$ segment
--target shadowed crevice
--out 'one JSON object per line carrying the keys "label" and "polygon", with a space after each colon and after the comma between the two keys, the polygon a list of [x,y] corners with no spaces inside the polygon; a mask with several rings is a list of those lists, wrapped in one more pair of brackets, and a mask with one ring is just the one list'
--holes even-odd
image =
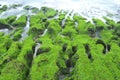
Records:
{"label": "shadowed crevice", "polygon": [[84,47],[85,47],[85,51],[88,57],[88,60],[89,58],[92,62],[93,60],[90,50],[89,44],[85,44]]}

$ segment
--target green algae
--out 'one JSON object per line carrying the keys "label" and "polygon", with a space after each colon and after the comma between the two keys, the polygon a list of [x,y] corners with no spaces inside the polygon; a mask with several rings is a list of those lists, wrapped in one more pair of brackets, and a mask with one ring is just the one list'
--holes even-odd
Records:
{"label": "green algae", "polygon": [[22,30],[18,30],[20,31],[16,31],[13,37],[13,40],[16,41],[20,40],[22,32],[24,31]]}
{"label": "green algae", "polygon": [[59,25],[58,21],[54,20],[50,20],[52,21],[48,21],[48,28],[47,26],[48,30],[48,34],[50,34],[50,37],[54,38],[55,37],[56,37],[61,30],[62,30],[60,25]]}
{"label": "green algae", "polygon": [[47,18],[54,17],[57,13],[58,12],[54,9],[46,7],[42,7],[41,10],[43,10]]}
{"label": "green algae", "polygon": [[16,19],[18,17],[14,16],[11,16],[7,18],[7,20],[8,24],[12,24]]}
{"label": "green algae", "polygon": [[[19,56],[15,57],[17,58],[7,63],[5,67],[2,69],[1,73],[0,77],[1,75],[0,79],[2,80],[6,80],[6,79],[10,80],[11,79],[16,80],[20,79],[18,80],[25,80],[27,72],[28,72],[30,64],[32,57],[33,52],[32,51],[32,46],[34,45],[34,41],[30,38],[32,37],[28,37],[23,43],[23,47],[22,45],[21,50],[19,54],[20,55],[16,54]],[[27,44],[26,42],[27,40]],[[9,69],[9,73],[8,71]]]}
{"label": "green algae", "polygon": [[59,14],[59,19],[62,20],[65,18],[65,14]]}
{"label": "green algae", "polygon": [[13,61],[9,62],[6,66],[2,71],[0,77],[1,80],[12,80],[10,79],[15,80],[19,80],[17,79],[22,80],[26,80],[22,77],[25,76],[25,73],[22,72],[26,70],[24,67],[26,65],[24,65],[20,62],[16,60]]}
{"label": "green algae", "polygon": [[24,15],[22,16],[21,16],[11,24],[15,27],[24,27],[26,24],[26,16]]}
{"label": "green algae", "polygon": [[67,36],[72,39],[77,32],[72,26],[65,26],[64,30],[62,30],[62,35]]}
{"label": "green algae", "polygon": [[0,29],[8,28],[9,29],[13,29],[13,27],[11,26],[14,21],[15,21],[16,17],[17,16],[12,16],[5,18],[1,18],[0,21]]}
{"label": "green algae", "polygon": [[23,7],[23,9],[28,10],[30,10],[34,13],[38,13],[39,12],[39,8],[33,7],[29,5],[27,5]]}
{"label": "green algae", "polygon": [[56,61],[58,57],[60,48],[58,47],[60,46],[52,46],[55,48],[53,48],[48,52],[46,54],[46,52],[40,55],[36,58],[33,60],[33,64],[34,63],[31,69],[30,76],[31,76],[30,79],[33,80],[39,79],[50,80],[57,80],[58,78],[57,77],[57,73],[59,69],[57,65],[56,66]]}
{"label": "green algae", "polygon": [[94,24],[95,22],[96,29],[101,30],[106,29],[108,27],[106,25],[102,20],[98,19],[93,19]]}
{"label": "green algae", "polygon": [[21,4],[12,4],[9,8],[17,9],[17,7],[21,7],[23,5]]}
{"label": "green algae", "polygon": [[8,25],[7,19],[0,19],[0,29],[9,28],[10,28],[9,23]]}
{"label": "green algae", "polygon": [[19,54],[20,50],[20,44],[17,42],[12,42],[11,46],[10,47],[6,53],[5,54],[3,58],[1,59],[0,64],[1,65],[0,68],[0,73],[1,71],[6,65],[8,63],[15,59],[16,59]]}
{"label": "green algae", "polygon": [[30,27],[29,34],[30,34],[34,36],[38,36],[42,34],[44,31],[44,26],[40,24],[34,24]]}
{"label": "green algae", "polygon": [[0,13],[1,13],[7,10],[8,9],[7,5],[3,5],[1,9],[0,7]]}

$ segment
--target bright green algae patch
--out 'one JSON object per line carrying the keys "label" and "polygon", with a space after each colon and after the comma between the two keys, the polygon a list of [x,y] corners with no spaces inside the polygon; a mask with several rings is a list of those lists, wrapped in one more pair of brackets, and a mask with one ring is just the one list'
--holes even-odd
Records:
{"label": "bright green algae patch", "polygon": [[[1,32],[0,35],[0,80],[119,80],[120,78],[120,53],[119,55],[120,49],[120,23],[119,23],[105,17],[104,16],[105,22],[99,19],[95,18],[93,19],[93,23],[92,23],[84,18],[76,14],[74,15],[72,20],[69,16],[65,18],[66,13],[66,12],[62,13],[50,8],[44,7],[43,6],[40,10],[36,8],[33,9],[36,14],[30,16],[30,28],[28,32],[27,31],[28,36],[21,42],[19,42],[22,32],[24,32],[23,28],[26,26],[27,17],[26,15],[22,15],[22,16],[16,19],[16,16],[11,16],[7,18],[3,19],[0,19],[0,29],[4,29],[7,28],[13,31],[10,34],[6,35],[5,34]],[[35,57],[33,57],[33,56],[35,52],[36,44],[40,43],[38,44],[40,44]],[[30,6],[26,6],[24,9],[29,10]],[[62,25],[62,21],[65,19],[65,23],[63,27]],[[59,18],[54,18],[57,14]]]}

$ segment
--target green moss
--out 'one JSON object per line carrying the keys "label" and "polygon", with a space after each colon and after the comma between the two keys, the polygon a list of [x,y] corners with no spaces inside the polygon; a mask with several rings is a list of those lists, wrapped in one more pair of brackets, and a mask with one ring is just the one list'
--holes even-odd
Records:
{"label": "green moss", "polygon": [[85,20],[87,19],[77,14],[76,13],[73,17],[74,20],[77,21],[81,20]]}
{"label": "green moss", "polygon": [[4,18],[0,19],[0,29],[9,28],[10,30],[10,27],[8,23],[7,24],[7,19],[5,18],[6,19],[2,19]]}
{"label": "green moss", "polygon": [[67,43],[70,44],[70,38],[66,36],[63,37],[62,35],[57,35],[57,36],[53,41],[53,42],[55,45],[59,45],[62,46],[62,45]]}
{"label": "green moss", "polygon": [[31,36],[28,37],[28,39],[27,37],[23,43],[22,49],[20,54],[17,59],[21,61],[27,63],[25,64],[29,63],[29,60],[31,60],[27,58],[31,57],[30,58],[32,57],[28,56],[33,54],[32,48],[34,44],[34,42]]}
{"label": "green moss", "polygon": [[72,39],[73,38],[75,34],[77,34],[76,30],[71,26],[65,26],[65,27],[62,31],[62,35],[67,36]]}
{"label": "green moss", "polygon": [[108,28],[112,29],[116,27],[117,26],[115,21],[111,19],[105,18],[104,18],[106,21],[106,25],[107,23],[109,27]]}
{"label": "green moss", "polygon": [[2,66],[5,66],[3,65],[2,64],[3,62],[6,55],[7,55],[7,51],[8,51],[11,45],[12,41],[11,38],[10,40],[8,36],[3,36],[1,37],[0,38],[0,64],[1,66],[0,67],[0,71],[1,73]]}
{"label": "green moss", "polygon": [[[1,51],[3,47],[3,50],[5,47],[5,51],[9,49],[12,42],[12,40],[8,37],[10,36],[2,36],[4,37],[0,37],[0,46],[1,50],[0,48]],[[3,54],[5,52],[0,52]]]}
{"label": "green moss", "polygon": [[109,70],[112,74],[112,75],[114,78],[114,80],[118,80],[120,78],[119,73],[120,75],[120,68],[119,61],[118,61],[120,57],[119,54],[119,48],[116,44],[112,43],[111,46],[111,50],[110,51],[107,55],[103,56],[100,57],[100,58],[102,62]]}
{"label": "green moss", "polygon": [[29,10],[33,7],[29,5],[27,5],[23,7],[23,9],[28,10]]}
{"label": "green moss", "polygon": [[[10,79],[15,80],[19,80],[17,79],[22,80],[26,80],[27,74],[28,70],[29,72],[29,67],[31,63],[31,61],[33,57],[32,54],[33,56],[32,46],[33,48],[34,43],[33,39],[30,37],[26,38],[27,39],[23,42],[22,46],[23,45],[19,54],[19,55],[16,53],[18,55],[17,58],[7,63],[6,65],[2,70],[0,78],[2,80],[12,80]],[[12,56],[15,57],[16,57],[16,56]],[[11,54],[13,54],[12,52]]]}
{"label": "green moss", "polygon": [[17,30],[13,37],[14,42],[15,41],[18,41],[21,37],[21,35],[23,31],[24,30],[19,30],[18,32]]}
{"label": "green moss", "polygon": [[65,14],[59,14],[59,19],[62,20],[65,18]]}
{"label": "green moss", "polygon": [[11,26],[11,24],[15,21],[16,17],[17,16],[10,16],[6,18],[1,18],[0,21],[0,29],[8,28],[9,29],[13,29]]}
{"label": "green moss", "polygon": [[[80,48],[77,52],[78,56],[79,54],[79,58],[76,63],[76,64],[72,73],[73,74],[71,78],[71,79],[76,80],[82,80],[80,79],[85,80],[89,79],[91,80],[95,80],[93,79],[100,80],[104,79],[108,80],[106,79],[113,80],[115,79],[113,75],[105,64],[101,61],[100,57],[104,57],[99,55],[101,54],[98,53],[101,53],[97,51],[99,51],[99,47],[95,48],[97,47],[93,44],[95,44],[94,42],[90,44],[92,46],[90,47],[91,49],[92,56],[94,60],[92,63],[89,59],[88,61],[87,55],[84,54],[86,54],[84,49],[85,48],[79,45]],[[112,76],[109,76],[110,75]]]}
{"label": "green moss", "polygon": [[30,21],[31,26],[32,24],[37,23],[37,24],[40,23],[40,24],[44,22],[46,19],[46,17],[43,11],[41,10],[35,15],[31,16]]}
{"label": "green moss", "polygon": [[60,57],[59,56],[57,63],[58,67],[61,69],[66,69],[67,68],[65,63],[66,63],[64,58]]}
{"label": "green moss", "polygon": [[112,32],[114,31],[107,30],[103,30],[103,32],[102,30],[100,34],[102,39],[102,40],[107,43],[109,43],[111,40],[113,36]]}
{"label": "green moss", "polygon": [[74,54],[71,59],[71,65],[74,66],[75,65],[77,60],[79,59],[79,55],[78,54]]}
{"label": "green moss", "polygon": [[7,5],[3,5],[1,9],[0,7],[0,13],[2,13],[2,12],[7,10],[8,6],[7,8]]}
{"label": "green moss", "polygon": [[41,52],[41,53],[50,51],[53,46],[52,39],[50,39],[47,35],[39,38],[39,42],[43,43],[42,44],[40,48]]}
{"label": "green moss", "polygon": [[10,47],[6,53],[6,55],[3,59],[3,63],[4,61],[8,61],[8,62],[12,60],[13,59],[17,58],[17,54],[18,56],[20,52],[20,46],[21,48],[20,43],[16,42],[12,42],[12,43]]}
{"label": "green moss", "polygon": [[48,21],[48,23],[49,24],[47,28],[48,28],[48,34],[51,35],[49,36],[53,38],[57,36],[60,31],[62,30],[60,25],[59,24],[56,20],[52,20]]}
{"label": "green moss", "polygon": [[35,7],[31,7],[33,8],[31,9],[33,13],[38,13],[39,11],[39,9]]}
{"label": "green moss", "polygon": [[74,21],[69,18],[71,17],[68,17],[65,22],[65,26],[71,26],[75,27],[75,22]]}
{"label": "green moss", "polygon": [[91,22],[87,22],[86,25],[87,31],[90,33],[95,33],[96,29],[95,28],[95,24],[94,26]]}
{"label": "green moss", "polygon": [[88,41],[92,38],[88,36],[90,35],[83,34],[79,34],[81,35],[77,35],[74,37],[74,41],[73,44],[83,43],[82,44],[88,43]]}
{"label": "green moss", "polygon": [[25,74],[26,69],[24,64],[16,60],[14,60],[8,63],[7,64],[3,70],[2,71],[0,76],[0,80],[12,80],[10,79],[15,80],[19,80],[17,79],[21,80],[25,80],[25,78],[26,72]]}
{"label": "green moss", "polygon": [[16,27],[25,27],[26,23],[26,17],[27,16],[23,15],[22,16],[17,19],[17,20],[12,23],[13,26]]}
{"label": "green moss", "polygon": [[78,20],[77,32],[80,33],[86,33],[87,32],[86,21],[84,20]]}
{"label": "green moss", "polygon": [[4,33],[2,32],[0,32],[0,37],[4,36]]}
{"label": "green moss", "polygon": [[[83,80],[86,80],[84,77],[86,73],[86,78],[89,77],[89,75],[87,75],[88,74],[90,73],[90,70],[89,71],[88,70],[89,68],[85,68],[85,66],[88,67],[91,65],[89,64],[90,63],[89,60],[87,59],[86,53],[85,53],[84,46],[81,45],[79,45],[80,49],[77,52],[76,54],[78,54],[79,55],[79,58],[78,61],[76,63],[75,67],[74,67],[73,76],[72,77],[74,77],[72,78],[73,80],[80,80],[83,79]],[[85,71],[85,69],[88,69]],[[80,71],[79,69],[81,69]],[[82,65],[84,65],[82,66]],[[84,67],[83,67],[84,66]],[[87,71],[88,71],[88,72]],[[78,75],[77,75],[78,74]]]}
{"label": "green moss", "polygon": [[9,7],[12,8],[16,9],[17,7],[21,7],[23,5],[21,4],[14,4]]}
{"label": "green moss", "polygon": [[45,13],[46,17],[51,18],[49,17],[54,17],[57,13],[58,12],[54,9],[46,7],[42,7],[42,9]]}
{"label": "green moss", "polygon": [[30,76],[31,76],[30,79],[33,80],[41,79],[44,80],[57,80],[58,78],[57,77],[57,73],[59,69],[56,64],[56,60],[57,60],[60,48],[58,46],[54,46],[54,48],[51,48],[53,49],[48,52],[43,54],[42,54],[34,59],[33,63],[34,63],[31,69]]}
{"label": "green moss", "polygon": [[[6,64],[11,61],[17,58],[17,55],[19,55],[20,51],[21,48],[20,43],[16,42],[12,42],[11,46],[10,47],[6,53],[5,54],[3,58],[1,59],[0,64],[1,65],[0,68],[1,69],[3,69]],[[1,70],[0,71],[1,73]]]}
{"label": "green moss", "polygon": [[45,28],[44,27],[42,24],[32,24],[31,28],[30,26],[29,34],[35,37],[36,36],[37,36],[41,35],[44,31]]}
{"label": "green moss", "polygon": [[23,7],[23,9],[28,10],[30,10],[34,13],[38,13],[39,11],[40,10],[36,7],[33,7],[29,5],[27,5]]}
{"label": "green moss", "polygon": [[29,32],[29,34],[35,37],[39,36],[40,35],[44,32],[46,26],[44,25],[47,23],[43,22],[47,19],[43,16],[45,16],[43,12],[41,10],[38,14],[37,12],[37,15],[33,16],[31,16],[30,21],[30,27],[31,25]]}
{"label": "green moss", "polygon": [[120,23],[115,24],[117,25],[114,30],[113,34],[118,36],[119,38],[120,34]]}
{"label": "green moss", "polygon": [[107,28],[106,24],[101,20],[99,19],[95,19],[94,17],[93,22],[94,22],[96,27],[98,30],[102,30]]}
{"label": "green moss", "polygon": [[11,16],[7,18],[7,20],[8,24],[12,24],[16,19],[18,17],[14,16]]}

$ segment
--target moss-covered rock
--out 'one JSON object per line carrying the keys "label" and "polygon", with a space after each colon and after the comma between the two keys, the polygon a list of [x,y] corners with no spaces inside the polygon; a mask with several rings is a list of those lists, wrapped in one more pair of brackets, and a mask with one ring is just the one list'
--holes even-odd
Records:
{"label": "moss-covered rock", "polygon": [[12,42],[11,46],[10,47],[6,53],[5,54],[3,58],[1,58],[0,65],[1,65],[0,68],[0,73],[2,69],[3,69],[6,64],[15,59],[16,59],[20,52],[21,48],[21,47],[20,43],[16,42]]}
{"label": "moss-covered rock", "polygon": [[48,25],[47,29],[48,27],[48,32],[47,32],[50,36],[51,37],[53,38],[57,36],[60,31],[62,30],[60,25],[59,24],[57,20],[52,20],[48,21]]}
{"label": "moss-covered rock", "polygon": [[14,61],[9,62],[2,71],[0,76],[0,80],[12,80],[10,79],[15,80],[19,80],[17,79],[21,80],[25,80],[25,78],[26,72],[25,74],[26,70],[25,65],[22,63],[16,60],[12,60]]}
{"label": "moss-covered rock", "polygon": [[57,13],[58,12],[54,9],[46,7],[42,7],[41,10],[43,10],[46,16],[46,17],[51,18],[49,17],[54,17]]}
{"label": "moss-covered rock", "polygon": [[27,10],[31,10],[34,14],[35,13],[39,12],[39,8],[30,6],[31,5],[27,5],[23,7],[23,9]]}
{"label": "moss-covered rock", "polygon": [[6,53],[6,54],[2,61],[6,63],[7,62],[9,62],[14,59],[18,57],[16,56],[19,55],[21,48],[21,47],[20,43],[16,42],[12,42],[11,46],[10,47]]}
{"label": "moss-covered rock", "polygon": [[103,30],[102,32],[101,30],[101,34],[100,32],[102,40],[106,42],[107,43],[109,43],[111,40],[113,36],[112,32],[113,34],[113,31],[109,30]]}
{"label": "moss-covered rock", "polygon": [[52,48],[49,52],[42,54],[34,59],[32,69],[31,67],[30,78],[32,80],[40,79],[45,80],[57,80],[58,78],[57,73],[59,69],[57,65],[56,64],[59,53],[60,48],[58,46],[54,46],[54,48]]}
{"label": "moss-covered rock", "polygon": [[59,20],[63,20],[65,18],[65,14],[59,14]]}
{"label": "moss-covered rock", "polygon": [[8,23],[6,18],[4,19],[0,19],[0,29],[5,29],[6,28],[10,29],[10,27]]}
{"label": "moss-covered rock", "polygon": [[22,36],[21,35],[23,31],[24,30],[20,30],[16,31],[13,37],[14,42],[15,41],[19,41]]}
{"label": "moss-covered rock", "polygon": [[21,7],[23,5],[21,4],[12,4],[12,6],[11,4],[9,8],[12,9],[10,8],[17,9],[17,7]]}
{"label": "moss-covered rock", "polygon": [[65,27],[62,31],[62,35],[67,36],[72,39],[73,38],[76,33],[77,35],[77,32],[74,28],[73,26],[65,26]]}
{"label": "moss-covered rock", "polygon": [[39,36],[39,35],[43,34],[43,33],[45,29],[43,25],[39,24],[34,24],[30,27],[29,34],[31,35],[35,37],[35,36]]}
{"label": "moss-covered rock", "polygon": [[38,13],[39,12],[39,8],[33,7],[31,9],[33,13]]}
{"label": "moss-covered rock", "polygon": [[87,19],[83,17],[78,14],[74,14],[73,19],[76,21],[82,20],[86,20]]}
{"label": "moss-covered rock", "polygon": [[0,7],[0,13],[2,13],[2,12],[7,10],[8,9],[7,5],[3,5],[1,9]]}
{"label": "moss-covered rock", "polygon": [[5,79],[9,80],[13,79],[14,80],[19,80],[17,79],[22,80],[26,80],[26,78],[28,74],[26,73],[28,73],[31,62],[31,61],[33,57],[32,54],[33,56],[32,46],[33,48],[34,43],[33,39],[30,37],[28,37],[23,43],[23,47],[22,45],[21,50],[19,54],[16,59],[13,60],[7,63],[6,65],[2,70],[0,77],[1,80],[7,80]]}
{"label": "moss-covered rock", "polygon": [[107,28],[106,24],[101,20],[99,19],[95,19],[94,17],[93,21],[95,25],[97,30],[102,30]]}
{"label": "moss-covered rock", "polygon": [[16,19],[18,17],[14,16],[11,16],[7,18],[7,20],[8,24],[12,24]]}
{"label": "moss-covered rock", "polygon": [[78,24],[77,28],[76,28],[78,33],[87,33],[86,21],[84,20],[78,20]]}
{"label": "moss-covered rock", "polygon": [[42,44],[40,48],[40,53],[39,51],[40,54],[46,52],[48,52],[52,49],[53,45],[52,39],[51,39],[46,35],[44,36],[39,38],[39,42],[43,43]]}
{"label": "moss-covered rock", "polygon": [[23,7],[23,9],[28,10],[29,10],[33,7],[29,5],[27,5]]}
{"label": "moss-covered rock", "polygon": [[119,38],[120,34],[120,23],[115,24],[117,25],[114,30],[113,34],[117,35]]}
{"label": "moss-covered rock", "polygon": [[26,19],[27,20],[25,15],[23,15],[20,17],[11,24],[15,27],[25,27],[26,23]]}
{"label": "moss-covered rock", "polygon": [[106,24],[107,24],[109,29],[114,29],[117,25],[115,21],[111,19],[109,19],[105,17],[104,19],[106,20]]}
{"label": "moss-covered rock", "polygon": [[4,37],[0,37],[0,41],[1,51],[3,47],[4,50],[4,47],[6,51],[7,50],[9,49],[12,42],[12,40],[8,37],[10,36],[2,36]]}

